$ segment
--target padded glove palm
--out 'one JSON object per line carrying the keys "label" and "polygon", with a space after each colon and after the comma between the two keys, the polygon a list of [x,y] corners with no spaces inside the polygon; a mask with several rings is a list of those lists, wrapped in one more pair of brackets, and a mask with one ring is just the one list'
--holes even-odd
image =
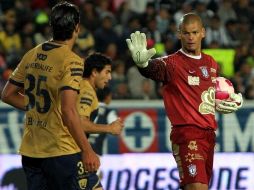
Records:
{"label": "padded glove palm", "polygon": [[147,66],[148,64],[148,60],[153,56],[156,54],[156,50],[154,48],[147,50],[147,44],[146,35],[143,33],[138,32],[140,31],[136,31],[136,32],[131,34],[130,37],[132,39],[126,39],[127,44],[132,56],[133,60],[137,66],[143,68]]}

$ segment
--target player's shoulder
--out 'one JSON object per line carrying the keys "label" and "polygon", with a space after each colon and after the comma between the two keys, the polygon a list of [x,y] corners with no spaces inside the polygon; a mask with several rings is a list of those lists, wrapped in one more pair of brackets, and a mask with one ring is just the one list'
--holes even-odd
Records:
{"label": "player's shoulder", "polygon": [[207,61],[207,65],[208,63],[211,67],[218,68],[218,64],[217,63],[212,56],[209,55],[202,52],[202,58],[206,63]]}
{"label": "player's shoulder", "polygon": [[82,80],[80,81],[81,91],[82,93],[92,97],[95,97],[96,96],[96,92],[95,90],[89,82],[89,81],[85,79],[86,80]]}
{"label": "player's shoulder", "polygon": [[38,50],[38,47],[39,49],[42,45],[43,44],[39,44],[37,45],[31,49],[26,52],[23,57],[24,58],[28,58],[34,56],[35,52],[39,51]]}
{"label": "player's shoulder", "polygon": [[66,52],[65,57],[65,61],[64,59],[65,64],[73,64],[77,66],[83,66],[84,62],[82,58],[78,55],[70,50]]}
{"label": "player's shoulder", "polygon": [[214,58],[212,56],[202,52],[202,56],[203,58],[208,60],[211,61],[215,62]]}
{"label": "player's shoulder", "polygon": [[176,60],[180,59],[181,55],[179,52],[179,51],[176,52],[162,57],[160,58],[162,59],[166,62],[168,63],[172,63]]}

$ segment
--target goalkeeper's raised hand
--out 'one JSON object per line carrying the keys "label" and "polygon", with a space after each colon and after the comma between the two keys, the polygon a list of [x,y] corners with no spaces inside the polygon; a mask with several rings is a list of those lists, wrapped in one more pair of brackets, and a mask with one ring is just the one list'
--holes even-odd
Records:
{"label": "goalkeeper's raised hand", "polygon": [[148,64],[148,60],[153,56],[156,54],[156,50],[154,48],[147,50],[147,44],[146,35],[143,33],[138,32],[140,31],[136,31],[136,32],[131,34],[130,37],[132,39],[126,39],[127,44],[132,56],[134,62],[135,62],[137,66],[143,68],[147,66]]}

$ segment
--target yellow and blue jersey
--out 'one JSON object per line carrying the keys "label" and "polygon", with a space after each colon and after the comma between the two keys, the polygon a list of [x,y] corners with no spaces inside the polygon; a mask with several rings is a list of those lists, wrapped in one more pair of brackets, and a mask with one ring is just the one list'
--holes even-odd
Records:
{"label": "yellow and blue jersey", "polygon": [[70,89],[78,91],[80,90],[80,82],[82,79],[84,64],[82,59],[70,50],[68,46],[51,42],[47,42],[37,46],[26,53],[16,69],[12,74],[9,80],[12,83],[18,86],[23,86],[25,91],[26,115],[23,138],[20,149],[20,153],[25,156],[42,158],[65,155],[79,152],[80,150],[76,143],[69,132],[67,127],[63,123],[61,109],[61,101],[60,94],[61,90]]}

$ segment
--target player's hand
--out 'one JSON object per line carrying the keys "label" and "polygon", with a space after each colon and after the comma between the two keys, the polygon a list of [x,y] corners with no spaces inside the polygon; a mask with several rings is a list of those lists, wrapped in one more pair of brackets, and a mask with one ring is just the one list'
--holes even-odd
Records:
{"label": "player's hand", "polygon": [[242,95],[241,93],[235,94],[236,93],[232,93],[230,94],[230,98],[234,103],[235,101],[237,109],[241,108],[243,104],[243,100]]}
{"label": "player's hand", "polygon": [[216,111],[217,111],[224,114],[228,114],[236,111],[237,110],[237,106],[235,102],[231,102],[223,100],[216,100]]}
{"label": "player's hand", "polygon": [[120,135],[124,126],[124,125],[121,119],[119,118],[113,122],[110,124],[109,124],[111,129],[110,132],[112,135]]}
{"label": "player's hand", "polygon": [[156,54],[156,52],[155,48],[154,48],[147,50],[147,44],[146,35],[143,33],[138,32],[140,31],[136,31],[136,32],[131,34],[130,37],[132,39],[126,39],[127,44],[132,56],[133,60],[136,64],[139,67],[143,68],[147,66],[148,64],[148,60]]}
{"label": "player's hand", "polygon": [[230,101],[218,100],[216,100],[216,110],[221,113],[226,114],[234,112],[241,108],[243,104],[243,100],[242,95],[241,93],[235,94],[236,93],[231,93],[230,96],[231,101],[230,99]]}
{"label": "player's hand", "polygon": [[97,171],[100,165],[100,161],[98,156],[96,154],[92,149],[91,147],[89,150],[81,152],[82,156],[82,160],[84,167],[85,171],[92,172],[93,172]]}

